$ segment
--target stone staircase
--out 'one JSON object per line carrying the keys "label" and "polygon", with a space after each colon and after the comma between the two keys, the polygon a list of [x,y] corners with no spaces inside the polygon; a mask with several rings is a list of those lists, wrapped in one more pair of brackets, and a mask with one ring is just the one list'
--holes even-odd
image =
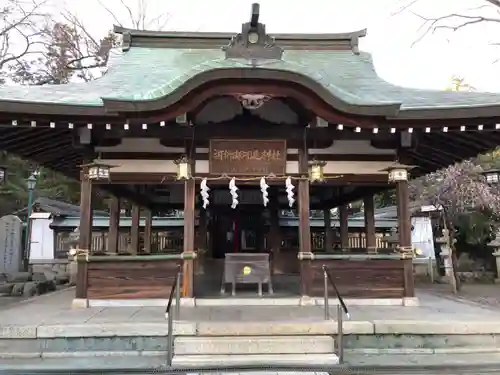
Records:
{"label": "stone staircase", "polygon": [[335,352],[335,342],[333,336],[314,332],[305,332],[299,325],[295,328],[292,324],[268,323],[253,324],[229,323],[220,326],[212,324],[209,332],[198,332],[192,336],[177,336],[174,341],[174,350],[173,365],[198,367],[223,365],[228,366],[260,365],[264,364],[275,365],[321,366],[338,365],[338,358]]}

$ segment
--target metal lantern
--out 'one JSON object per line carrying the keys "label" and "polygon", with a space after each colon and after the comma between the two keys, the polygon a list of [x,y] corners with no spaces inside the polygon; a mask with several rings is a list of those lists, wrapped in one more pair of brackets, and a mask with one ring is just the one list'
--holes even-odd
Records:
{"label": "metal lantern", "polygon": [[27,180],[27,185],[28,191],[33,191],[35,188],[37,180],[36,176],[33,173]]}
{"label": "metal lantern", "polygon": [[191,164],[188,158],[184,155],[174,163],[177,165],[177,180],[183,180],[190,179],[191,177]]}
{"label": "metal lantern", "polygon": [[110,180],[110,171],[113,166],[102,162],[100,160],[96,160],[95,162],[87,164],[83,166],[87,168],[87,173],[89,180],[96,181]]}
{"label": "metal lantern", "polygon": [[7,178],[7,168],[4,166],[0,166],[0,185],[2,185],[6,182]]}
{"label": "metal lantern", "polygon": [[500,170],[498,169],[491,169],[483,172],[483,175],[485,176],[487,184],[498,184],[500,181]]}
{"label": "metal lantern", "polygon": [[388,170],[388,178],[389,182],[394,182],[407,181],[408,179],[408,172],[406,169],[402,168],[394,168]]}
{"label": "metal lantern", "polygon": [[309,178],[311,182],[316,182],[316,181],[320,182],[324,181],[324,167],[326,163],[327,162],[314,160],[309,165]]}
{"label": "metal lantern", "polygon": [[395,164],[391,166],[382,170],[383,171],[388,172],[388,180],[390,183],[407,181],[409,178],[409,172],[407,172],[415,166],[400,164]]}

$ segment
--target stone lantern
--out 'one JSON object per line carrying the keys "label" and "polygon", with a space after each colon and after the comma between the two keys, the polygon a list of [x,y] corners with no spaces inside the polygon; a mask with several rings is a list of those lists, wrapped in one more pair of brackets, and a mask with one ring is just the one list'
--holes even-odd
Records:
{"label": "stone lantern", "polygon": [[441,246],[440,258],[442,258],[446,276],[452,278],[453,276],[453,268],[451,256],[451,251],[449,231],[448,229],[442,229],[442,236],[436,238],[435,242]]}
{"label": "stone lantern", "polygon": [[492,248],[493,252],[493,256],[495,257],[497,273],[497,278],[495,279],[495,283],[500,283],[500,237],[500,233],[497,233],[495,239],[488,243],[488,247]]}
{"label": "stone lantern", "polygon": [[68,238],[69,250],[68,254],[69,262],[68,268],[69,280],[70,285],[76,285],[77,269],[77,263],[78,247],[80,235],[79,226],[74,231],[70,233]]}

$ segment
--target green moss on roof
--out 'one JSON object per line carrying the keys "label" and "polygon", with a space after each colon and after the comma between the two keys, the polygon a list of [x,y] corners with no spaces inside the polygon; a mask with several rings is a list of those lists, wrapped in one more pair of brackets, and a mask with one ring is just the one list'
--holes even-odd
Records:
{"label": "green moss on roof", "polygon": [[323,86],[335,97],[352,105],[368,105],[401,104],[401,111],[447,108],[468,108],[500,105],[500,94],[484,93],[464,93],[403,88],[386,82],[376,74],[370,54],[361,52],[358,56],[349,51],[313,51],[295,50],[285,51],[283,60],[253,68],[233,60],[226,60],[222,51],[218,49],[183,49],[134,47],[124,53],[114,51],[109,69],[104,76],[92,82],[34,87],[18,86],[5,86],[0,88],[0,100],[92,106],[103,106],[102,98],[120,100],[152,100],[169,95],[197,74],[223,68],[271,69],[292,72],[309,77]]}

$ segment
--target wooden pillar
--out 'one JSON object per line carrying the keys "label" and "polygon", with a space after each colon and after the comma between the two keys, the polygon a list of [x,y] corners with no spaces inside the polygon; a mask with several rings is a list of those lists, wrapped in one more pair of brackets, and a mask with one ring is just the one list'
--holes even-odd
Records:
{"label": "wooden pillar", "polygon": [[81,172],[81,187],[80,208],[81,210],[79,232],[80,230],[79,243],[79,249],[84,250],[91,251],[92,239],[93,214],[92,209],[92,184],[90,179],[88,177],[86,170]]}
{"label": "wooden pillar", "polygon": [[310,212],[310,200],[309,181],[307,177],[308,173],[308,152],[307,147],[303,147],[299,149],[299,169],[302,176],[301,177],[298,184],[298,196],[299,224],[299,251],[298,258],[300,262],[301,284],[301,292],[302,296],[311,296],[312,273],[311,260],[313,256],[311,248]]}
{"label": "wooden pillar", "polygon": [[279,200],[278,192],[276,188],[270,188],[270,194],[269,211],[270,223],[269,232],[267,238],[268,243],[267,243],[272,261],[272,273],[279,267],[283,272],[283,266],[281,263],[280,255],[281,245],[282,240],[281,237],[281,232],[279,220],[279,211],[280,211],[278,198]]}
{"label": "wooden pillar", "polygon": [[399,244],[400,250],[407,252],[412,252],[411,234],[411,222],[409,206],[409,202],[408,181],[401,181],[396,183],[397,214],[398,216],[398,230]]}
{"label": "wooden pillar", "polygon": [[184,225],[183,248],[183,279],[182,288],[184,297],[193,297],[193,289],[195,245],[195,179],[189,179],[184,182]]}
{"label": "wooden pillar", "polygon": [[140,233],[140,208],[137,204],[133,204],[131,216],[132,216],[131,221],[131,225],[130,248],[130,252],[133,256],[138,254]]}
{"label": "wooden pillar", "polygon": [[207,251],[208,237],[208,227],[207,212],[204,208],[200,210],[198,227],[197,243],[196,247],[198,251],[205,252]]}
{"label": "wooden pillar", "polygon": [[374,203],[374,198],[372,194],[368,196],[364,197],[363,204],[364,202],[364,214],[365,232],[365,236],[367,252],[371,253],[376,252],[376,231],[375,226]]}
{"label": "wooden pillar", "polygon": [[331,225],[331,212],[329,208],[323,210],[324,216],[324,227],[325,225],[324,232],[325,233],[324,240],[324,248],[325,252],[328,252],[333,250],[333,233]]}
{"label": "wooden pillar", "polygon": [[194,273],[198,275],[199,274],[204,274],[205,270],[205,256],[208,250],[208,214],[207,210],[202,208],[199,212],[199,217],[198,228],[196,232],[196,237],[195,241],[196,245],[197,255],[195,262],[195,269]]}
{"label": "wooden pillar", "polygon": [[152,245],[152,211],[148,208],[145,212],[145,217],[144,238],[144,253],[149,254],[151,253]]}
{"label": "wooden pillar", "polygon": [[[92,204],[92,185],[91,180],[88,179],[88,175],[86,170],[80,172],[81,189],[80,204],[81,213],[80,213],[79,236],[79,242],[78,246],[80,250],[91,252],[93,219]],[[79,298],[83,299],[87,297],[88,269],[88,263],[84,261],[79,261],[77,264],[76,277],[76,285],[75,298]]]}
{"label": "wooden pillar", "polygon": [[118,197],[112,196],[110,202],[109,206],[110,216],[110,220],[108,234],[108,241],[107,252],[112,253],[118,253],[119,238],[119,234],[120,230],[119,226],[120,218],[120,200]]}
{"label": "wooden pillar", "polygon": [[304,296],[310,296],[312,278],[311,261],[312,256],[311,243],[310,218],[309,217],[309,182],[306,178],[299,180],[298,191],[299,221],[299,259],[301,263],[300,271],[301,273],[301,294]]}
{"label": "wooden pillar", "polygon": [[339,207],[340,234],[340,238],[341,246],[342,251],[348,251],[349,249],[349,240],[348,217],[348,205],[343,205]]}
{"label": "wooden pillar", "polygon": [[397,204],[398,226],[399,252],[402,252],[405,259],[404,282],[405,283],[404,292],[405,297],[415,297],[414,283],[413,264],[412,265],[413,252],[411,238],[411,217],[409,207],[409,200],[408,181],[398,181],[396,184],[396,196]]}

